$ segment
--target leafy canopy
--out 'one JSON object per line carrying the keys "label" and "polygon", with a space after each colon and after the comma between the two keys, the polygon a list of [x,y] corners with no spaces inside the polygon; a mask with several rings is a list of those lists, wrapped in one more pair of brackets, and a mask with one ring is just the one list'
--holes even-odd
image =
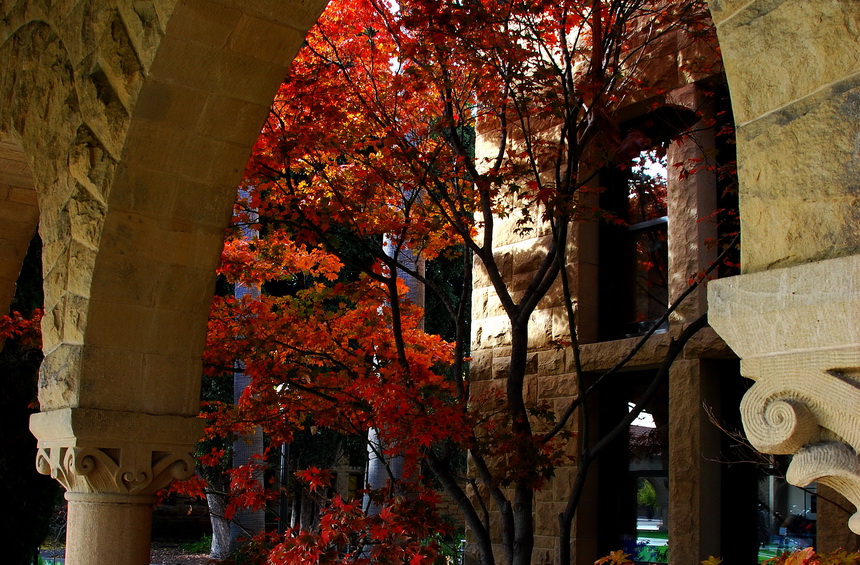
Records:
{"label": "leafy canopy", "polygon": [[[375,427],[389,456],[402,457],[405,469],[382,491],[369,494],[382,510],[369,516],[358,502],[329,497],[316,531],[290,530],[285,538],[270,542],[272,563],[430,563],[436,550],[431,534],[445,530],[437,512],[438,497],[423,476],[430,470],[457,503],[478,538],[484,562],[493,562],[485,507],[466,498],[463,478],[451,464],[458,452],[469,451],[478,469],[480,482],[506,518],[502,542],[509,554],[530,555],[531,511],[515,516],[503,487],[512,486],[521,508],[567,458],[563,447],[570,435],[560,427],[548,435],[533,431],[533,424],[552,428],[555,416],[550,407],[526,402],[524,361],[530,315],[564,271],[568,223],[599,214],[586,197],[600,167],[630,158],[614,112],[632,97],[661,92],[639,69],[652,58],[655,46],[683,27],[690,41],[709,37],[711,26],[699,2],[532,0],[478,0],[442,2],[427,0],[334,0],[310,33],[278,93],[246,169],[235,214],[236,229],[225,244],[221,273],[238,285],[281,291],[214,300],[205,357],[210,377],[231,373],[239,366],[253,380],[237,405],[207,405],[211,434],[240,434],[262,424],[273,448],[293,440],[297,431],[320,427],[355,436]],[[511,328],[512,359],[506,382],[479,395],[470,392],[468,320],[473,258],[492,285]],[[540,230],[552,236],[533,278],[514,288],[494,253],[495,224],[501,217],[516,221],[521,232]],[[451,319],[453,342],[425,332],[421,302],[412,299],[405,278],[424,286]],[[441,258],[463,262],[458,297],[425,274],[423,263]],[[235,500],[260,507],[270,495],[249,493],[251,474],[236,470],[233,483],[243,492]],[[324,493],[334,479],[329,470],[310,468],[297,475],[316,493]]]}

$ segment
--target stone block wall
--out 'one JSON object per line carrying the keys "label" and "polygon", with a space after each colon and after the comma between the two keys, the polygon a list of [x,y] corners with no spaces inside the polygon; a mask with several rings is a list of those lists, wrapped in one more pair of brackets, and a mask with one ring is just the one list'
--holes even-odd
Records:
{"label": "stone block wall", "polygon": [[[708,422],[702,404],[704,400],[719,409],[720,360],[733,359],[733,353],[709,327],[695,337],[671,371],[668,393],[669,427],[669,475],[672,558],[675,563],[696,562],[720,551],[719,503],[719,464],[704,456],[718,450],[720,436]],[[668,189],[669,293],[671,302],[687,289],[690,277],[705,269],[717,255],[710,242],[718,231],[711,215],[715,211],[717,184],[713,173],[706,171],[686,177],[670,164],[702,157],[714,148],[713,132],[705,128],[693,138],[670,145]],[[618,293],[617,289],[598,286],[599,228],[593,220],[573,224],[569,241],[569,268],[571,298],[576,304],[582,363],[586,378],[593,378],[614,366],[635,346],[638,337],[598,342],[599,295]],[[527,403],[548,403],[559,415],[579,393],[571,350],[557,347],[559,340],[568,340],[570,336],[560,283],[556,284],[532,316],[530,323],[526,387]],[[490,388],[503,386],[510,357],[508,321],[488,278],[477,261],[474,276],[471,391],[479,395]],[[515,293],[520,281],[529,281],[539,265],[551,238],[548,228],[537,224],[526,239],[516,230],[516,217],[494,223],[495,255]],[[558,545],[558,515],[564,508],[577,467],[560,467],[551,482],[536,495],[535,515],[536,537],[534,563],[554,563]],[[704,291],[696,291],[673,314],[668,332],[655,334],[624,369],[629,373],[654,370],[663,361],[671,339],[707,309]],[[592,562],[598,557],[600,504],[596,478],[601,472],[596,464],[580,508],[572,542],[577,562]],[[673,91],[666,99],[673,105],[706,111],[707,101],[695,83]],[[572,457],[578,453],[575,438],[566,449]],[[591,414],[591,429],[595,429],[598,415]],[[570,429],[579,434],[575,417]]]}

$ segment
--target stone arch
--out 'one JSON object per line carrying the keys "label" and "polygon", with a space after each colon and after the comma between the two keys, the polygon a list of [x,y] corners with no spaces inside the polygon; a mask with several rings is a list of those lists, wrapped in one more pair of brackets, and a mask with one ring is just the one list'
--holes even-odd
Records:
{"label": "stone arch", "polygon": [[34,182],[30,168],[19,144],[12,139],[0,135],[0,218],[4,219],[0,225],[0,312],[5,313],[9,311],[19,273],[31,239],[36,232],[39,216]]}
{"label": "stone arch", "polygon": [[[46,300],[45,351],[41,396],[43,410],[75,406],[157,413],[194,413],[197,399],[195,379],[180,375],[197,374],[213,271],[219,255],[222,227],[228,222],[234,189],[275,90],[306,32],[325,2],[308,2],[288,14],[267,2],[218,2],[192,0],[158,5],[95,2],[81,3],[66,14],[38,1],[13,3],[4,16],[3,58],[13,72],[3,74],[3,128],[22,140],[23,151],[33,160],[43,209],[40,229],[45,245]],[[180,394],[159,393],[147,404],[146,388],[172,388]],[[148,385],[129,379],[130,365],[140,368]],[[80,381],[84,363],[90,376]]]}
{"label": "stone arch", "polygon": [[[91,382],[80,388],[80,403],[101,409],[142,411],[151,414],[196,414],[199,400],[200,355],[204,344],[206,323],[224,227],[228,224],[237,185],[249,153],[287,66],[323,5],[308,3],[306,14],[292,14],[298,21],[285,21],[272,9],[259,8],[266,3],[219,3],[196,1],[178,2],[135,100],[121,156],[105,198],[108,209],[92,273],[92,293],[81,361]],[[117,366],[137,373],[136,377],[116,379]]]}
{"label": "stone arch", "polygon": [[[184,0],[160,2],[84,1],[62,7],[46,0],[22,0],[6,5],[0,29],[0,56],[9,70],[0,78],[0,130],[17,140],[32,168],[39,204],[45,278],[44,350],[46,355],[40,377],[41,413],[32,417],[31,428],[39,440],[38,468],[64,483],[70,503],[67,557],[72,564],[110,560],[148,564],[148,523],[153,493],[174,477],[192,472],[190,453],[201,431],[198,419],[200,357],[223,230],[229,221],[236,185],[273,96],[305,34],[325,5],[324,0],[295,3],[286,10],[281,2],[225,0]],[[85,532],[116,530],[119,544]]]}
{"label": "stone arch", "polygon": [[[56,149],[66,136],[62,126],[51,119],[52,115],[73,113],[75,106],[67,53],[56,31],[44,21],[16,18],[13,12],[0,49],[0,55],[8,67],[0,79],[0,90],[3,94],[0,110],[0,129],[4,159],[3,172],[10,176],[6,182],[8,197],[3,206],[15,228],[14,241],[9,238],[11,244],[8,250],[10,263],[4,270],[8,274],[3,283],[3,292],[12,292],[23,257],[24,239],[28,241],[33,235],[36,224],[42,216],[37,204],[45,200],[38,195],[37,186],[45,186],[63,174],[57,159]],[[50,136],[37,134],[44,125],[50,124]],[[27,207],[12,204],[16,196],[26,201]],[[50,72],[49,80],[41,78]],[[4,303],[4,314],[8,303]]]}

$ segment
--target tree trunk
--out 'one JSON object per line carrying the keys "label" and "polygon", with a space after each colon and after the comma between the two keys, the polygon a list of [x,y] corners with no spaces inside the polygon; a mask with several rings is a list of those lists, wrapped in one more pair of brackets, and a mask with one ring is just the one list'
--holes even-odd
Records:
{"label": "tree trunk", "polygon": [[[381,443],[378,429],[372,428],[368,432],[368,459],[366,477],[366,486],[371,490],[382,489],[390,478],[399,479],[402,475],[402,457],[387,457],[383,455],[386,447]],[[386,238],[384,242],[385,251],[388,256],[398,261],[408,269],[423,276],[425,267],[424,258],[416,258],[409,249],[398,249],[391,238]],[[425,303],[425,291],[424,284],[411,274],[401,269],[397,269],[396,274],[399,278],[403,279],[408,289],[407,299],[414,304],[423,307]],[[366,494],[363,500],[363,505],[369,515],[374,515],[380,510],[373,505]]]}
{"label": "tree trunk", "polygon": [[222,560],[228,558],[230,554],[230,547],[231,543],[229,522],[223,517],[226,509],[226,501],[224,495],[213,493],[207,493],[207,499],[210,515],[210,520],[212,528],[212,539],[209,557],[212,559]]}
{"label": "tree trunk", "polygon": [[[243,509],[236,512],[230,524],[230,534],[231,546],[234,550],[238,548],[240,538],[248,538],[265,531],[265,513],[264,509],[256,510]],[[264,440],[262,428],[258,425],[251,434],[236,439],[233,443],[233,463],[234,468],[254,462],[260,462],[264,451]],[[234,375],[234,402],[238,405],[240,399],[243,392],[250,384],[250,378],[242,372],[236,371]],[[260,297],[260,288],[236,283],[234,293],[236,298],[241,299],[248,295],[255,299]],[[260,470],[259,476],[254,477],[260,482],[260,490],[264,489],[264,479]],[[249,238],[257,234],[252,232],[245,235]]]}
{"label": "tree trunk", "polygon": [[[263,509],[255,510],[243,509],[236,512],[230,524],[230,535],[231,545],[234,550],[238,548],[240,538],[248,538],[265,531],[265,513]],[[238,438],[233,444],[233,466],[238,467],[255,461],[255,456],[262,456],[264,449],[264,441],[262,428],[257,426],[251,434]],[[248,383],[248,377],[241,373],[237,373],[234,381],[237,391],[241,391]],[[254,477],[260,484],[260,490],[264,488],[262,470]]]}
{"label": "tree trunk", "polygon": [[[368,432],[368,460],[366,476],[366,486],[371,490],[383,489],[390,478],[399,479],[402,475],[402,458],[397,456],[382,456],[385,446],[380,443],[377,428],[371,428]],[[376,505],[371,503],[369,496],[365,494],[363,500],[363,506],[369,515],[376,515],[380,510]]]}
{"label": "tree trunk", "polygon": [[[510,368],[507,385],[507,395],[512,421],[512,431],[521,438],[529,438],[532,432],[524,397],[526,362],[528,351],[528,324],[519,324],[512,319]],[[512,546],[509,551],[511,565],[530,565],[534,543],[534,525],[533,512],[534,490],[526,481],[518,481],[515,487],[514,498],[512,507],[513,519]]]}

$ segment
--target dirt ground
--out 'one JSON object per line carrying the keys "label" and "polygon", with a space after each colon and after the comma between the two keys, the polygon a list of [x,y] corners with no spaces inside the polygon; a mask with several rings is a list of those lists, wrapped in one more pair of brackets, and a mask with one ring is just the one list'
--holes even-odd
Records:
{"label": "dirt ground", "polygon": [[[177,545],[160,543],[152,545],[151,552],[151,565],[206,565],[219,563],[220,562],[210,560],[207,554],[203,553],[191,553],[183,550]],[[63,563],[64,551],[62,545],[48,549],[43,549],[41,553],[44,560],[47,564],[58,563]]]}
{"label": "dirt ground", "polygon": [[206,565],[210,563],[218,563],[210,560],[207,554],[183,552],[178,546],[170,545],[161,545],[157,546],[153,545],[151,552],[151,561],[152,565]]}

